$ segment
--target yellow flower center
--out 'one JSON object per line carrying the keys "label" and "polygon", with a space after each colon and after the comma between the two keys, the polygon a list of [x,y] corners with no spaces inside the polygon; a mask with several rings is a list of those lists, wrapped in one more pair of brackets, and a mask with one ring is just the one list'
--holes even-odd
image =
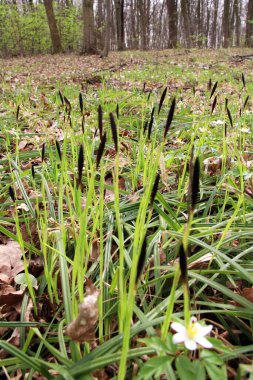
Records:
{"label": "yellow flower center", "polygon": [[198,331],[198,330],[195,323],[191,323],[188,327],[187,330],[187,334],[190,339],[194,339]]}

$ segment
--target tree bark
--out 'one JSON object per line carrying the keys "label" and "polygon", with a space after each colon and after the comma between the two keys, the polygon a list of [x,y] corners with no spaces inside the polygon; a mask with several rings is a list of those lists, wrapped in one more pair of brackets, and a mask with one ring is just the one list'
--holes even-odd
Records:
{"label": "tree bark", "polygon": [[106,20],[105,31],[104,48],[100,56],[101,58],[106,57],[108,56],[110,48],[110,34],[111,12],[111,5],[110,1],[112,0],[106,0]]}
{"label": "tree bark", "polygon": [[235,0],[234,3],[235,21],[235,42],[236,46],[240,46],[241,30],[241,24],[240,13],[241,7],[240,0]]}
{"label": "tree bark", "polygon": [[183,22],[184,36],[186,44],[186,47],[189,48],[191,47],[190,32],[190,17],[188,0],[181,0],[181,10]]}
{"label": "tree bark", "polygon": [[50,31],[51,38],[53,47],[53,53],[58,53],[62,52],[62,49],[60,37],[56,21],[55,15],[54,13],[52,0],[44,0],[44,4],[46,12],[48,23]]}
{"label": "tree bark", "polygon": [[217,32],[217,18],[218,14],[219,0],[214,0],[214,12],[212,24],[211,41],[211,46],[214,48],[216,48]]}
{"label": "tree bark", "polygon": [[117,42],[117,46],[118,50],[123,50],[125,49],[125,45],[124,26],[124,0],[114,0],[116,17],[116,22]]}
{"label": "tree bark", "polygon": [[248,4],[247,15],[246,28],[246,32],[245,45],[248,47],[253,47],[253,1],[251,0],[249,0]]}
{"label": "tree bark", "polygon": [[105,26],[104,19],[104,2],[103,0],[99,0],[98,2],[97,9],[97,46],[98,50],[102,50],[104,42],[102,36],[103,38],[103,31]]}
{"label": "tree bark", "polygon": [[177,30],[178,32],[177,25],[178,19],[177,4],[177,0],[167,0],[167,6],[169,22],[168,21],[169,27],[169,37],[168,48],[176,48],[177,46]]}
{"label": "tree bark", "polygon": [[139,22],[140,32],[141,46],[141,50],[147,50],[148,48],[147,42],[147,38],[148,32],[147,34],[148,18],[149,14],[148,13],[148,5],[146,0],[138,0],[139,12]]}
{"label": "tree bark", "polygon": [[228,48],[230,41],[230,0],[224,0],[223,20],[223,46],[224,48]]}
{"label": "tree bark", "polygon": [[96,43],[95,26],[94,21],[93,0],[83,0],[83,11],[84,31],[84,35],[83,48],[82,53],[85,54],[97,54]]}

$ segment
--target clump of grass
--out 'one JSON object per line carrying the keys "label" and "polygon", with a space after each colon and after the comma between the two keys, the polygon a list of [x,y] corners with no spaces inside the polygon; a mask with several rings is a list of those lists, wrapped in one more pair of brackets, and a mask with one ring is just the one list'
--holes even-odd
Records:
{"label": "clump of grass", "polygon": [[[240,379],[240,364],[251,359],[251,335],[252,303],[248,297],[252,284],[250,225],[252,217],[251,180],[246,172],[245,157],[251,162],[250,135],[232,126],[240,100],[242,109],[251,111],[252,86],[247,82],[247,96],[244,101],[238,98],[238,79],[242,74],[236,69],[235,77],[230,70],[213,69],[217,81],[213,84],[206,70],[196,72],[185,57],[181,57],[185,75],[190,77],[198,75],[198,84],[184,86],[181,67],[168,66],[162,52],[158,53],[159,68],[154,73],[152,56],[148,53],[142,57],[146,70],[137,70],[135,66],[125,71],[122,83],[115,72],[118,85],[111,87],[109,75],[99,86],[87,86],[85,97],[85,111],[80,87],[74,83],[60,83],[60,88],[47,93],[47,107],[38,101],[34,108],[31,98],[32,89],[28,82],[14,94],[8,82],[4,83],[4,103],[6,129],[0,137],[2,152],[0,164],[1,178],[0,235],[19,243],[24,263],[27,288],[21,306],[22,312],[13,322],[7,314],[0,322],[0,326],[9,329],[0,341],[0,347],[10,354],[2,363],[10,378],[16,376],[19,366],[31,380],[35,371],[50,379],[54,370],[66,378],[100,376],[93,371],[103,370],[109,377],[130,378],[132,365],[137,364],[140,376],[147,370],[144,358],[148,357],[153,376],[168,378],[188,376],[184,364],[190,360],[187,353],[172,344],[171,322],[184,318],[186,323],[192,314],[201,319],[208,318],[214,326],[217,339],[211,338],[215,349],[209,354],[203,351],[192,357],[189,365],[200,366],[207,377],[211,367],[219,378],[225,367]],[[85,278],[89,279],[100,292],[98,303],[99,321],[92,334],[98,338],[94,347],[88,341],[82,346],[65,336],[65,326],[78,315],[78,306],[86,296]],[[7,342],[13,328],[21,329],[21,338],[19,348]],[[149,90],[158,84],[163,90],[156,113],[156,91]],[[251,128],[250,116],[245,112],[237,122]],[[167,116],[164,111],[166,95],[174,91]],[[34,258],[42,260],[42,272],[33,271]],[[167,77],[169,69],[173,80],[173,88],[161,79]],[[44,84],[33,88],[36,101]],[[33,290],[30,274],[36,278],[39,289]],[[26,318],[30,299],[36,306]],[[218,81],[222,91],[216,105]],[[213,52],[207,59],[212,61],[220,52]],[[81,112],[83,134],[78,133]],[[126,82],[133,83],[133,90],[125,89]],[[25,110],[17,116],[17,103]],[[115,375],[108,374],[111,363],[115,369]],[[19,290],[13,278],[9,284]],[[94,137],[95,124],[100,138]],[[247,66],[244,70],[244,81],[248,75]],[[229,134],[226,117],[233,132]],[[12,130],[14,124],[18,130],[15,135]],[[54,104],[57,95],[60,105]],[[202,90],[208,84],[208,93]],[[47,124],[47,120],[53,120],[54,124]],[[79,92],[79,105],[76,99]]]}

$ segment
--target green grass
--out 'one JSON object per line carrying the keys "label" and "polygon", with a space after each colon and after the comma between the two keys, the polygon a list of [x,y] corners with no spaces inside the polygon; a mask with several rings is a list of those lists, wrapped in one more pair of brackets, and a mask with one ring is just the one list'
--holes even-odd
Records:
{"label": "green grass", "polygon": [[[20,301],[21,313],[3,314],[0,324],[5,329],[1,336],[0,345],[6,355],[0,361],[2,372],[12,378],[20,368],[30,380],[36,372],[49,379],[89,379],[93,376],[124,379],[148,379],[153,378],[190,379],[197,374],[199,379],[252,378],[252,340],[253,308],[251,288],[253,284],[252,243],[253,196],[252,167],[252,105],[253,83],[251,79],[252,61],[234,64],[231,56],[248,51],[231,50],[217,51],[180,51],[112,53],[104,62],[95,57],[62,56],[14,59],[2,61],[1,73],[0,138],[0,236],[2,244],[9,238],[17,241],[21,248],[27,282],[26,296]],[[172,342],[171,321],[189,320],[190,314],[214,326],[210,340],[214,346],[213,350],[201,349],[195,354]],[[66,334],[66,327],[78,314],[78,306],[87,296],[87,278],[100,292],[98,303],[98,320],[93,329],[94,341],[81,343],[72,341]],[[199,198],[191,218],[188,205],[190,176],[188,166],[194,146],[194,156],[199,158],[201,167]],[[188,257],[188,291],[182,285],[177,257],[181,241],[190,249]],[[97,110],[100,103],[103,109],[103,128],[107,135],[106,147],[97,170],[96,165],[97,151],[100,143],[97,118]],[[147,242],[145,265],[140,279],[136,285],[136,275],[144,238]],[[164,142],[164,130],[171,102],[175,95],[177,102],[174,117]],[[119,151],[115,151],[109,116],[112,111],[116,120]],[[84,164],[82,170],[82,185],[78,185],[78,157],[81,144],[84,148]],[[143,128],[155,106],[154,121],[150,140]],[[161,173],[159,186],[153,206],[149,204],[157,171]],[[16,346],[7,341],[16,327],[20,332],[20,341]],[[219,84],[211,100],[208,84],[210,78]],[[161,95],[166,86],[168,90],[159,117],[157,111]],[[78,97],[82,92],[84,111],[83,132]],[[33,261],[40,256],[43,266],[39,271],[33,271]],[[60,99],[59,90],[71,104],[70,114]],[[86,79],[96,75],[101,76],[97,83],[87,84]],[[226,97],[233,122],[231,127],[225,104]],[[217,104],[212,115],[210,107],[216,94]],[[16,201],[12,201],[9,195],[10,185],[14,190]],[[38,287],[33,287],[30,275],[37,277]],[[28,316],[25,311],[30,300],[33,306]],[[41,151],[45,142],[45,159],[41,163]],[[245,89],[241,79],[242,72],[247,80]],[[248,94],[250,99],[244,111],[243,105]],[[117,103],[119,107],[119,118],[115,117]],[[18,290],[18,286],[12,278],[10,283]],[[18,206],[26,203],[27,211]],[[60,155],[55,142],[60,143]],[[0,293],[5,288],[0,283]],[[34,178],[31,168],[34,163]]]}

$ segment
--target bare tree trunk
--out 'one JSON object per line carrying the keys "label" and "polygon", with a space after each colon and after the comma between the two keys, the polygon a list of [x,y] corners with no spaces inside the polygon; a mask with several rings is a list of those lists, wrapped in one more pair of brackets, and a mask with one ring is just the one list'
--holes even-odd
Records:
{"label": "bare tree trunk", "polygon": [[116,21],[117,41],[117,46],[118,50],[124,50],[125,48],[124,26],[124,0],[114,0],[116,17]]}
{"label": "bare tree trunk", "polygon": [[167,0],[167,6],[169,22],[169,37],[168,48],[176,48],[177,46],[177,30],[178,32],[177,25],[178,19],[177,4],[177,0]]}
{"label": "bare tree trunk", "polygon": [[103,0],[99,0],[97,6],[97,39],[96,37],[97,42],[97,46],[98,50],[102,50],[104,41],[102,40],[104,25],[104,11],[103,13],[104,2]]}
{"label": "bare tree trunk", "polygon": [[147,25],[148,21],[147,8],[146,0],[138,0],[139,10],[139,22],[140,32],[141,46],[141,50],[147,50]]}
{"label": "bare tree trunk", "polygon": [[188,0],[181,0],[181,10],[183,22],[184,36],[185,41],[186,43],[186,47],[189,48],[191,47],[190,32],[190,20],[189,7]]}
{"label": "bare tree trunk", "polygon": [[217,32],[217,18],[218,14],[219,0],[214,0],[214,13],[212,27],[211,42],[211,46],[214,48],[216,48]]}
{"label": "bare tree trunk", "polygon": [[[130,48],[133,49],[138,49],[138,42],[137,31],[138,13],[137,5],[135,0],[131,0],[130,6],[131,28],[130,32],[131,36],[130,41],[131,41],[131,45]],[[137,18],[136,20],[136,16],[137,14]]]}
{"label": "bare tree trunk", "polygon": [[223,20],[223,46],[224,48],[228,48],[230,41],[230,0],[224,0]]}
{"label": "bare tree trunk", "polygon": [[104,48],[100,56],[101,58],[106,57],[108,56],[110,48],[110,29],[111,17],[110,19],[111,13],[111,0],[106,0],[106,18],[105,33]]}
{"label": "bare tree trunk", "polygon": [[84,35],[83,48],[82,53],[85,54],[96,54],[97,52],[96,45],[96,41],[95,28],[94,21],[93,0],[83,0],[83,11],[84,31]]}
{"label": "bare tree trunk", "polygon": [[240,0],[235,0],[234,3],[235,21],[235,42],[236,46],[240,46],[241,28],[241,20],[240,18],[241,4]]}
{"label": "bare tree trunk", "polygon": [[53,8],[52,0],[44,0],[44,4],[46,12],[48,23],[50,31],[51,38],[53,47],[53,53],[58,53],[62,52],[62,49],[60,37]]}
{"label": "bare tree trunk", "polygon": [[247,15],[246,32],[245,45],[249,47],[253,47],[253,1],[251,0],[248,1]]}

